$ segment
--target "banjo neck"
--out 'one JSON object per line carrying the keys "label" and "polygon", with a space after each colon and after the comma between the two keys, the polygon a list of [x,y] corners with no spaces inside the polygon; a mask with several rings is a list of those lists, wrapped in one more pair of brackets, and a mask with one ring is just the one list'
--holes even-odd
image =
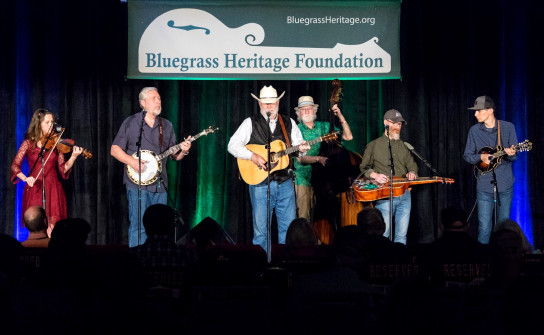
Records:
{"label": "banjo neck", "polygon": [[[162,159],[175,153],[181,150],[181,143],[180,143],[171,147],[162,153],[156,156],[158,160],[162,160]],[[189,141],[192,142],[199,138],[200,137],[205,135],[218,129],[218,128],[212,129],[215,127],[208,127],[210,128],[206,129],[190,138]]]}
{"label": "banjo neck", "polygon": [[[150,150],[141,150],[141,156],[147,161],[145,171],[141,174],[134,170],[130,165],[126,164],[126,171],[129,179],[136,184],[149,185],[155,182],[158,178],[162,170],[162,159],[177,152],[181,149],[181,143],[169,148],[160,154],[157,154]],[[191,137],[188,141],[192,142],[200,137],[214,132],[220,128],[211,126],[210,127]],[[138,151],[133,153],[132,157],[137,158],[138,156]]]}

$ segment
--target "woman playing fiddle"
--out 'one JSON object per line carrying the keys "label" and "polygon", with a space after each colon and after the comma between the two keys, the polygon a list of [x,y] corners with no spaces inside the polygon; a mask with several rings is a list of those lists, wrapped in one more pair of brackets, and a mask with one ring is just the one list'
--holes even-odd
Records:
{"label": "woman playing fiddle", "polygon": [[[83,149],[74,145],[70,158],[66,161],[65,156],[56,149],[54,140],[50,139],[46,141],[53,128],[54,117],[52,113],[46,109],[39,108],[34,111],[30,124],[25,134],[25,138],[19,148],[16,156],[11,166],[11,180],[15,184],[22,180],[28,185],[24,188],[21,218],[28,207],[35,205],[43,207],[43,196],[42,192],[45,178],[45,209],[49,225],[47,230],[49,237],[57,221],[67,218],[67,203],[65,194],[59,178],[67,179],[74,163],[78,156],[82,153]],[[31,170],[27,176],[20,170],[25,156]],[[45,166],[42,172],[42,159],[39,155],[44,144],[46,148],[55,148],[43,151]]]}

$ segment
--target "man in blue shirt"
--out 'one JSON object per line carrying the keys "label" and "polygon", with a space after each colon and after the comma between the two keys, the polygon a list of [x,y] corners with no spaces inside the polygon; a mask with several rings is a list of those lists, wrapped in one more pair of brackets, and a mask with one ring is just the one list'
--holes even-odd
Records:
{"label": "man in blue shirt", "polygon": [[[139,159],[132,155],[138,150],[137,144],[140,134],[140,128],[142,128],[141,149],[151,151],[157,154],[163,153],[168,149],[174,147],[176,143],[176,137],[172,123],[160,116],[162,109],[160,96],[156,87],[145,87],[140,91],[139,100],[142,112],[127,117],[123,122],[111,146],[110,154],[120,162],[130,167],[138,173],[141,167],[142,174],[151,171],[152,162],[142,159],[140,164]],[[123,181],[126,186],[130,224],[128,232],[129,247],[134,247],[142,244],[148,239],[140,218],[148,207],[154,204],[167,204],[167,195],[168,177],[165,168],[155,171],[161,175],[156,181],[141,186],[142,191],[140,200],[138,194],[140,181],[138,176],[136,183],[129,176],[125,167]],[[179,150],[168,157],[178,161],[187,155],[191,146],[190,136],[180,143]],[[168,156],[162,160],[161,165],[165,167]],[[140,201],[140,213],[138,213],[138,201]]]}
{"label": "man in blue shirt", "polygon": [[[496,119],[494,115],[495,104],[489,96],[481,96],[476,99],[473,107],[467,109],[475,111],[475,116],[478,122],[470,128],[464,153],[464,160],[473,165],[482,163],[490,168],[482,171],[475,169],[475,173],[477,180],[477,200],[479,225],[478,230],[478,242],[488,245],[491,232],[494,213],[496,208],[496,223],[509,219],[512,199],[514,178],[511,165],[517,157],[514,145],[518,143],[515,128],[512,123]],[[495,151],[499,146],[504,148],[506,155],[498,160],[491,155],[488,151]],[[495,207],[495,186],[496,188],[497,206]]]}

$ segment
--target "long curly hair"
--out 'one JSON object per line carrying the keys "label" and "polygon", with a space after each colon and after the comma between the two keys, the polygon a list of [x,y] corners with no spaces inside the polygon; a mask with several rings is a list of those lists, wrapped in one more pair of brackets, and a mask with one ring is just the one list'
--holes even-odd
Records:
{"label": "long curly hair", "polygon": [[52,112],[44,108],[37,108],[34,112],[29,126],[25,134],[25,139],[28,139],[36,143],[41,140],[42,136],[43,136],[41,127],[41,123],[48,114],[52,115],[54,121],[54,116]]}

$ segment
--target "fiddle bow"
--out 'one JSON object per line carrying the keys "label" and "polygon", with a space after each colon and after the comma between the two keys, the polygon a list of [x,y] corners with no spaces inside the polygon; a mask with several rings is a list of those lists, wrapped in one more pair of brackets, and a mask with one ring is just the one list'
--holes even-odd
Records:
{"label": "fiddle bow", "polygon": [[[50,151],[46,159],[45,158],[44,166],[46,165],[49,159],[55,148],[62,154],[67,153],[72,150],[72,148],[74,145],[74,141],[69,139],[61,139],[62,135],[66,128],[62,128],[61,132],[58,134],[56,134],[52,131],[42,137],[41,142],[45,149],[50,150]],[[85,149],[83,149],[81,154],[86,158],[92,158],[92,154]],[[43,170],[40,170],[35,178],[37,180]],[[30,189],[33,186],[29,186]]]}

